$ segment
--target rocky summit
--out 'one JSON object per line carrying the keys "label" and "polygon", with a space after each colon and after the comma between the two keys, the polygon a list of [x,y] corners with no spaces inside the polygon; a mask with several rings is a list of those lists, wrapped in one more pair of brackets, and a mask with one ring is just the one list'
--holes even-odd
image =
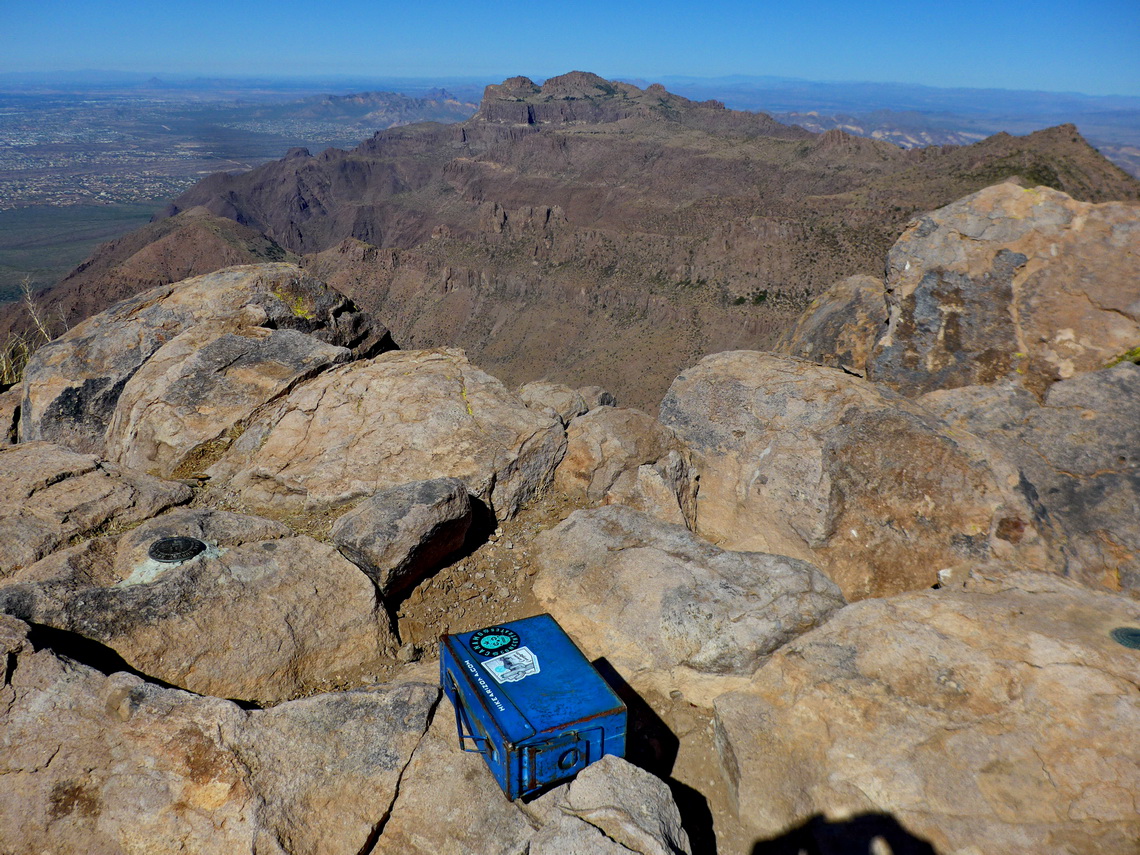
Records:
{"label": "rocky summit", "polygon": [[[510,207],[486,202],[521,180],[523,155],[554,158],[568,170],[612,156],[615,181],[640,157],[689,162],[645,129],[655,123],[707,147],[713,133],[806,162],[846,146],[704,104],[579,73],[538,85],[519,77],[489,89],[477,118],[462,126],[383,133],[353,154],[293,155],[294,175],[336,177],[320,191],[371,199],[351,225],[330,205],[272,228],[304,251],[340,240],[299,265],[287,258],[228,267],[142,290],[82,321],[34,354],[19,385],[0,394],[0,853],[188,853],[227,855],[820,853],[1134,855],[1140,848],[1140,302],[1140,206],[1130,201],[1082,201],[1054,188],[1001,182],[919,213],[877,259],[882,278],[853,266],[805,303],[770,350],[693,348],[647,411],[593,383],[495,377],[477,357],[532,335],[525,304],[550,295],[504,268],[491,277],[478,253],[446,271],[394,248],[399,234],[432,241],[420,213],[397,215],[371,183],[381,174],[408,204],[440,180],[459,190],[438,244],[509,255],[526,243],[537,268],[605,246],[613,221],[584,223],[581,207],[535,209],[520,188]],[[460,750],[454,713],[439,686],[439,637],[544,613],[553,615],[629,706],[628,747],[530,800],[508,801],[480,756]],[[389,275],[378,307],[442,317],[500,287],[522,300],[518,318],[498,317],[474,352],[388,332],[416,326],[363,306],[317,274],[337,254]],[[251,178],[223,178],[234,217],[287,181],[278,164]],[[851,148],[871,173],[959,154],[902,155],[865,141]],[[614,192],[612,218],[637,210],[634,193]],[[554,335],[577,291],[546,309]],[[690,198],[691,221],[720,214]],[[698,260],[712,231],[688,245]],[[757,235],[793,227],[756,222]]]}

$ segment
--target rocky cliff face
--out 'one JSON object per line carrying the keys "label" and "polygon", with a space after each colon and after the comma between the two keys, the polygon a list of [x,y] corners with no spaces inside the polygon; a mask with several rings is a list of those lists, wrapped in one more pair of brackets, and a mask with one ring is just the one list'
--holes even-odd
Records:
{"label": "rocky cliff face", "polygon": [[[787,355],[739,350],[708,356],[675,378],[658,418],[616,404],[605,390],[536,382],[514,392],[454,348],[394,349],[381,322],[297,265],[238,266],[143,292],[80,324],[36,355],[19,391],[17,440],[0,450],[0,851],[267,853],[642,853],[806,851],[987,852],[1132,855],[1139,843],[1136,730],[1140,727],[1140,436],[1140,375],[1132,349],[1102,360],[1129,337],[1136,283],[1118,273],[1130,257],[1138,206],[1082,204],[1056,192],[1001,185],[921,218],[891,251],[889,280],[845,279],[796,324]],[[507,803],[479,757],[461,752],[438,683],[438,636],[551,611],[629,702],[629,759],[607,758],[531,803]],[[487,227],[537,236],[568,215],[550,207],[515,215],[490,207]],[[1005,348],[1008,330],[1031,330],[1025,373],[992,370],[976,355]],[[1061,375],[1047,355],[1060,346],[1083,348]],[[451,271],[452,293],[478,290],[474,274]],[[556,84],[587,98],[598,84],[581,76]],[[197,545],[173,556],[155,546],[177,536]],[[509,97],[547,97],[516,80]],[[882,341],[907,342],[901,357]]]}

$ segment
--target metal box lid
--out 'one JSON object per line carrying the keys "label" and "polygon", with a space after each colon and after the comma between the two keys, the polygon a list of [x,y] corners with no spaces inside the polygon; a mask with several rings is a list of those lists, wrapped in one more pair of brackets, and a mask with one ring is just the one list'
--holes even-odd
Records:
{"label": "metal box lid", "polygon": [[556,733],[576,726],[585,727],[597,719],[625,711],[625,705],[552,617],[548,613],[466,633],[442,636],[441,642],[450,653],[484,706],[497,723],[508,743],[516,744],[545,733]]}

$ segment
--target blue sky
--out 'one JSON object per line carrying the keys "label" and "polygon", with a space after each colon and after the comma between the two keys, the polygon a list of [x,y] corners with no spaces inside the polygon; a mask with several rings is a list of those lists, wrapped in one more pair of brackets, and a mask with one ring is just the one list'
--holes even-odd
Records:
{"label": "blue sky", "polygon": [[562,3],[401,2],[346,0],[293,4],[283,0],[201,0],[187,3],[126,0],[0,0],[0,72],[96,69],[216,76],[314,76],[323,75],[500,78],[517,73],[539,78],[579,68],[611,77],[651,79],[668,76],[771,75],[830,81],[891,81],[935,85],[1140,95],[1140,0],[1041,0],[1037,2],[839,2],[832,0],[727,2],[584,0]]}

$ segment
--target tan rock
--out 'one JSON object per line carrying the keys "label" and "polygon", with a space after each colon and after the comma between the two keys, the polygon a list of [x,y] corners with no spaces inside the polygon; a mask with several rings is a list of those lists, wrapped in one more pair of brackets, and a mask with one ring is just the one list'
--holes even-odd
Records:
{"label": "tan rock", "polygon": [[728,549],[775,552],[812,561],[840,585],[849,600],[932,587],[940,569],[993,557],[1017,561],[1031,567],[1059,569],[1060,563],[1040,534],[1032,507],[1020,490],[1020,473],[992,448],[969,434],[955,431],[928,411],[868,382],[833,369],[770,354],[742,351],[711,355],[678,377],[662,404],[662,418],[692,450],[700,476],[696,532]]}
{"label": "tan rock", "polygon": [[1041,396],[1050,383],[1105,366],[1140,343],[1140,283],[1135,274],[1140,248],[1140,209],[1133,203],[1086,204],[1045,186],[1027,190],[1009,182],[988,188],[923,217],[909,227],[889,253],[887,284],[891,320],[869,363],[867,376],[911,396],[938,389],[1010,380]]}
{"label": "tan rock", "polygon": [[461,478],[471,493],[489,505],[499,518],[511,517],[523,503],[546,488],[565,449],[565,435],[558,420],[530,411],[496,379],[471,366],[460,350],[393,352],[329,371],[293,390],[286,398],[260,415],[209,472],[215,480],[224,481],[250,508],[280,511],[328,508],[411,481],[447,477]]}
{"label": "tan rock", "polygon": [[0,446],[0,579],[34,562],[73,539],[88,535],[104,526],[127,525],[147,519],[167,507],[188,501],[191,497],[190,489],[179,483],[167,482],[100,461],[94,456],[76,453],[47,442],[28,442],[13,446]]}
{"label": "tan rock", "polygon": [[[397,646],[386,615],[368,578],[330,546],[305,537],[291,537],[289,529],[267,520],[223,512],[186,510],[150,520],[121,538],[95,541],[52,555],[27,570],[0,591],[0,612],[93,639],[111,648],[135,669],[176,686],[205,694],[272,704],[329,685],[357,682],[393,653]],[[153,541],[170,536],[198,537],[206,550],[183,562],[170,564],[149,559],[148,550]]]}
{"label": "tan rock", "polygon": [[439,694],[434,684],[398,683],[372,689],[323,695],[248,713],[229,701],[156,686],[124,672],[109,676],[25,640],[27,626],[0,614],[0,657],[10,665],[0,691],[0,851],[69,855],[73,853],[184,852],[199,855],[231,855],[235,853],[355,855],[366,850],[397,795],[401,774],[426,728]]}
{"label": "tan rock", "polygon": [[881,334],[885,331],[888,313],[884,284],[880,279],[868,276],[855,276],[838,282],[814,300],[795,325],[782,335],[775,348],[778,352],[847,371],[865,377],[867,362]]}
{"label": "tan rock", "polygon": [[288,391],[299,382],[351,357],[349,349],[332,346],[302,332],[248,327],[228,333],[209,323],[193,326],[159,348],[125,384],[107,430],[106,457],[122,465],[161,476],[195,474],[179,470],[210,463],[222,453],[235,426],[241,426],[260,407]]}
{"label": "tan rock", "polygon": [[107,430],[126,382],[160,347],[191,327],[203,323],[222,330],[259,327],[307,333],[331,345],[347,347],[357,356],[369,355],[394,347],[387,330],[359,311],[342,295],[290,264],[261,264],[230,268],[136,295],[77,325],[33,354],[26,368],[20,427],[21,440],[49,440],[81,452],[102,453]]}
{"label": "tan rock", "polygon": [[645,413],[631,408],[601,407],[574,419],[567,428],[567,451],[555,474],[555,488],[578,500],[593,503],[623,503],[659,516],[667,521],[686,525],[694,519],[697,485],[688,450],[673,432]]}
{"label": "tan rock", "polygon": [[330,538],[340,551],[370,577],[384,596],[415,585],[424,576],[440,568],[448,557],[462,547],[473,517],[469,493],[463,482],[455,478],[441,478],[428,481],[413,482],[378,493],[338,518],[330,533]]}
{"label": "tan rock", "polygon": [[726,694],[715,701],[718,750],[737,801],[739,817],[764,838],[778,837],[816,815],[837,822],[864,815],[888,815],[940,853],[970,853],[1127,855],[1140,846],[1140,756],[1134,736],[1140,724],[1140,652],[1117,643],[1110,632],[1121,625],[1140,629],[1140,604],[1122,596],[1091,592],[1049,574],[1014,573],[988,579],[975,577],[966,589],[920,592],[854,604],[840,611],[824,626],[789,643],[756,673],[748,690]]}
{"label": "tan rock", "polygon": [[534,540],[537,573],[533,591],[539,605],[554,616],[591,659],[603,657],[634,687],[651,687],[665,694],[680,688],[688,698],[700,699],[724,690],[726,678],[747,678],[770,653],[793,637],[825,621],[844,602],[837,587],[814,566],[792,558],[758,553],[727,552],[693,536],[689,531],[620,505],[575,512],[567,520]]}
{"label": "tan rock", "polygon": [[480,755],[458,749],[453,709],[444,700],[400,781],[399,794],[373,852],[381,855],[560,855],[564,853],[670,855],[690,852],[686,833],[681,826],[679,812],[667,786],[661,780],[619,758],[605,757],[583,770],[573,782],[559,786],[531,803],[508,802]]}
{"label": "tan rock", "polygon": [[563,384],[541,381],[535,381],[519,387],[518,396],[527,406],[540,412],[551,409],[565,425],[574,418],[584,414],[590,409],[581,393]]}

